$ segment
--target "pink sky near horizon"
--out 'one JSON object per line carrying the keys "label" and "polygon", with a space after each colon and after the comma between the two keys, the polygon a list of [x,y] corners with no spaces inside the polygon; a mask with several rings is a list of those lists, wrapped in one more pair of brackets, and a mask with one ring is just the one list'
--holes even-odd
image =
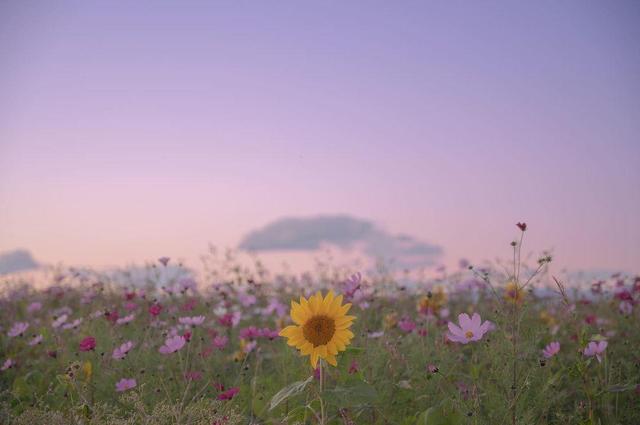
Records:
{"label": "pink sky near horizon", "polygon": [[526,251],[552,250],[559,268],[640,271],[640,44],[640,5],[636,3],[541,2],[537,4],[408,2],[401,5],[383,2],[261,3],[138,2],[117,8],[101,2],[12,2],[0,4],[0,252],[25,247],[43,262],[101,266],[148,261],[164,255],[196,262],[209,243],[235,247],[245,234],[281,217],[341,213],[373,221],[392,233],[405,233],[445,248],[444,264],[454,265],[462,256],[476,262],[510,255],[509,243],[517,234],[516,221],[528,222]]}

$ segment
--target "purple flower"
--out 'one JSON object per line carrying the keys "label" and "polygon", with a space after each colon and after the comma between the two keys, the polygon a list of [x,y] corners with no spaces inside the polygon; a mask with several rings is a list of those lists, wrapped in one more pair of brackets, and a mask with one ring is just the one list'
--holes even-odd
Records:
{"label": "purple flower", "polygon": [[132,378],[130,379],[124,378],[117,382],[116,385],[116,391],[119,392],[123,392],[130,389],[135,388],[137,384],[136,380]]}
{"label": "purple flower", "polygon": [[479,341],[485,334],[493,328],[493,324],[488,321],[482,322],[480,315],[476,313],[470,318],[468,314],[463,313],[458,316],[458,319],[460,326],[458,326],[452,322],[448,322],[449,333],[447,333],[447,338],[452,341],[464,344],[471,342]]}
{"label": "purple flower", "polygon": [[62,315],[53,321],[52,326],[54,328],[58,328],[63,325],[66,321],[68,317],[68,315],[66,314],[62,314]]}
{"label": "purple flower", "polygon": [[183,336],[177,335],[172,337],[167,338],[164,345],[159,348],[159,352],[163,354],[170,354],[179,351],[185,345],[186,341]]}
{"label": "purple flower", "polygon": [[7,359],[6,360],[0,369],[0,371],[4,371],[14,366],[15,364],[15,363],[11,358]]}
{"label": "purple flower", "polygon": [[29,326],[30,325],[26,322],[16,322],[9,331],[7,335],[10,337],[15,337],[21,335],[26,331]]}
{"label": "purple flower", "polygon": [[132,348],[133,346],[133,341],[129,341],[114,349],[112,356],[115,359],[123,359]]}
{"label": "purple flower", "polygon": [[632,314],[633,310],[633,303],[625,300],[626,301],[621,301],[619,305],[619,310],[623,315],[627,316]]}
{"label": "purple flower", "polygon": [[76,328],[81,324],[82,320],[81,318],[74,320],[73,322],[65,323],[62,325],[62,329],[69,329]]}
{"label": "purple flower", "polygon": [[549,343],[543,350],[543,356],[547,359],[548,359],[556,355],[560,350],[560,343],[556,341]]}
{"label": "purple flower", "polygon": [[41,309],[42,307],[42,303],[40,302],[32,302],[27,308],[27,312],[30,313],[32,313]]}
{"label": "purple flower", "polygon": [[43,336],[40,334],[36,336],[27,344],[30,346],[34,346],[38,344],[43,340]]}
{"label": "purple flower", "polygon": [[601,341],[599,342],[591,341],[584,350],[583,352],[585,356],[591,357],[595,355],[599,362],[602,362],[601,356],[605,351],[607,347],[608,343],[607,341]]}
{"label": "purple flower", "polygon": [[202,316],[184,317],[179,318],[179,323],[186,325],[188,325],[195,326],[200,325],[204,322],[205,318],[205,316],[200,315]]}

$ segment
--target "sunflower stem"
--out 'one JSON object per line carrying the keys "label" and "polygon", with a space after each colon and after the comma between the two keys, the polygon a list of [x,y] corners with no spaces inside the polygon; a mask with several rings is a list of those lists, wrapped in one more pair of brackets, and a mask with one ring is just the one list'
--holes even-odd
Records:
{"label": "sunflower stem", "polygon": [[323,361],[321,358],[319,361],[319,377],[320,375],[319,384],[319,391],[320,413],[320,420],[321,425],[325,425],[326,423],[325,412],[323,400],[322,396],[324,387],[324,374]]}

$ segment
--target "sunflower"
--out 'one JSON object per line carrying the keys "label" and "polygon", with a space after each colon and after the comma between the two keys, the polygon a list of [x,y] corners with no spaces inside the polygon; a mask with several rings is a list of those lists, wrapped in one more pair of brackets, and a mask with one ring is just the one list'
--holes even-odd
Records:
{"label": "sunflower", "polygon": [[355,317],[346,314],[351,307],[350,303],[342,305],[343,295],[335,296],[330,290],[325,297],[319,292],[307,299],[301,296],[299,304],[292,300],[290,314],[295,325],[287,326],[278,335],[288,338],[288,345],[296,347],[303,356],[310,355],[311,367],[316,368],[319,359],[323,359],[333,366],[337,365],[336,356],[340,351],[344,351],[354,335],[349,329]]}

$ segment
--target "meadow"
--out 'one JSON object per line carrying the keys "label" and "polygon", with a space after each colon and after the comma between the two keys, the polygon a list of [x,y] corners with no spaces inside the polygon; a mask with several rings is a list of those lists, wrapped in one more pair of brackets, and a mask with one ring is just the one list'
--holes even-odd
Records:
{"label": "meadow", "polygon": [[525,226],[512,244],[507,263],[482,266],[467,265],[426,278],[390,275],[383,267],[368,273],[322,264],[314,272],[297,276],[272,274],[258,262],[249,267],[238,264],[232,253],[209,254],[204,272],[197,276],[166,257],[145,268],[116,273],[74,269],[53,269],[35,282],[19,278],[3,279],[0,306],[0,423],[31,424],[388,424],[392,425],[517,424],[640,424],[640,336],[637,304],[640,299],[640,277],[615,274],[604,280],[573,282],[547,272],[551,257],[544,253],[529,264],[520,258]]}

